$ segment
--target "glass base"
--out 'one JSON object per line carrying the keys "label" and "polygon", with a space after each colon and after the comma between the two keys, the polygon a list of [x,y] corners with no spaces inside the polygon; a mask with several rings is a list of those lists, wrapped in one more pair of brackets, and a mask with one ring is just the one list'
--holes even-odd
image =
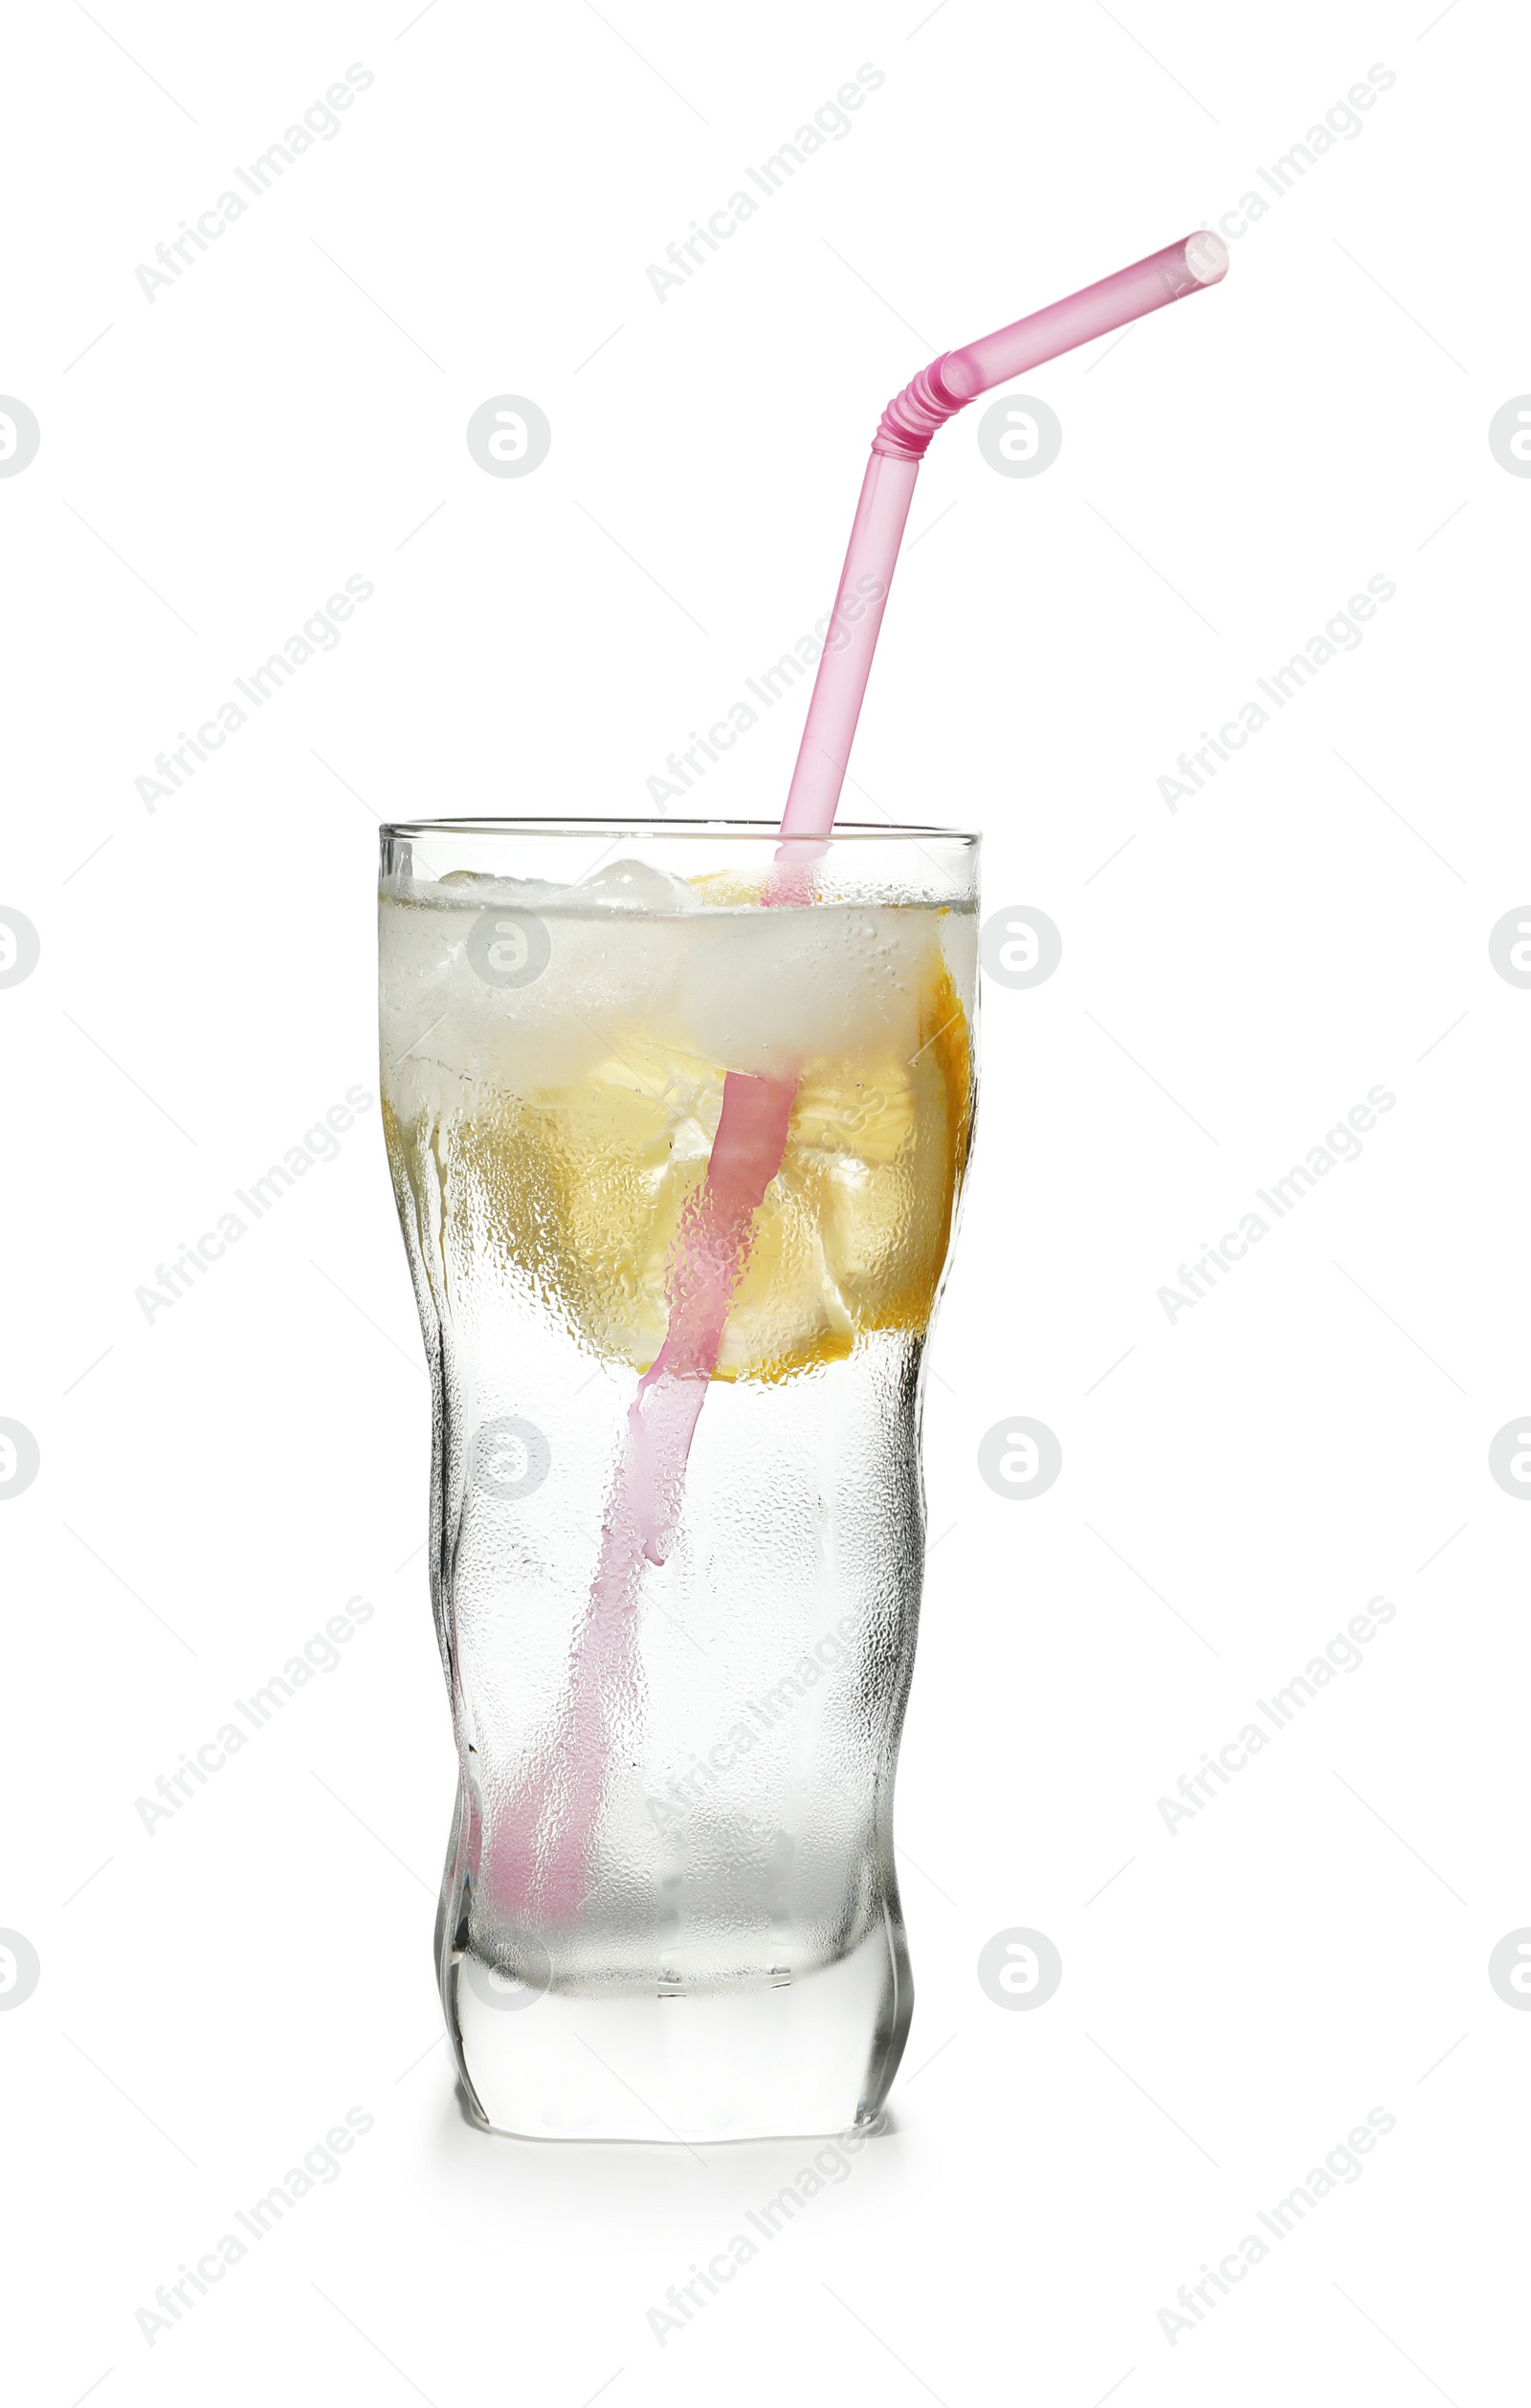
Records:
{"label": "glass base", "polygon": [[465,1977],[465,1958],[455,1951],[446,1969],[448,2013],[470,2116],[484,2129],[520,2137],[686,2143],[833,2135],[876,2120],[902,2054],[913,2001],[901,1936],[884,1924],[833,1963],[778,1980],[667,1990],[505,1990],[502,2003],[481,1978]]}

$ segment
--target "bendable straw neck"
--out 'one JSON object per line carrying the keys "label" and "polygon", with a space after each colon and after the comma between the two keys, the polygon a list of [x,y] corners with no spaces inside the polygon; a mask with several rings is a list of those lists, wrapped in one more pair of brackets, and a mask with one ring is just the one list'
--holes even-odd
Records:
{"label": "bendable straw neck", "polygon": [[947,389],[941,374],[951,354],[944,353],[913,379],[885,408],[871,447],[874,456],[918,461],[922,458],[935,432],[976,396],[953,396]]}

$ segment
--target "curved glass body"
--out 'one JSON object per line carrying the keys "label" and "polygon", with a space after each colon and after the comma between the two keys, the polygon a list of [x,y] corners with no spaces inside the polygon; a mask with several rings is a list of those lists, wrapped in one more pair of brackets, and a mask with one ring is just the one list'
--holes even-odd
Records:
{"label": "curved glass body", "polygon": [[924,1540],[919,1442],[922,1349],[950,1247],[972,1127],[977,840],[938,831],[854,828],[785,849],[759,824],[476,821],[385,828],[380,900],[382,1087],[388,1154],[433,1385],[431,1578],[461,1769],[436,1935],[442,1994],[470,2111],[489,2128],[529,2135],[688,2141],[840,2131],[876,2115],[899,2060],[913,2002],[891,1838],[894,1769],[915,1646]]}

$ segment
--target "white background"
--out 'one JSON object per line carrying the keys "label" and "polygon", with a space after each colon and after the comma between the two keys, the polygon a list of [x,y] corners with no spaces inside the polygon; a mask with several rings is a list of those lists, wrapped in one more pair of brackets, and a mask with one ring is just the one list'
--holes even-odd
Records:
{"label": "white background", "polygon": [[[1,386],[36,413],[40,452],[1,487],[10,825],[0,899],[41,932],[40,966],[3,991],[11,1314],[0,1410],[36,1434],[40,1475],[0,1507],[7,1577],[2,1924],[38,1951],[36,1993],[3,2015],[8,2396],[31,2403],[461,2399],[1034,2401],[1506,2400],[1523,2353],[1525,2021],[1489,1986],[1490,1948],[1529,1921],[1524,1514],[1488,1474],[1490,1439],[1528,1404],[1522,1079],[1531,995],[1494,973],[1487,932],[1531,892],[1523,775],[1524,528],[1531,489],[1490,455],[1490,416],[1531,385],[1522,259],[1526,21],[1506,0],[1248,11],[1181,0],[739,10],[655,4],[204,7],[49,0],[12,23],[3,124],[9,290]],[[983,828],[986,908],[1040,907],[1064,932],[1053,979],[986,995],[979,1146],[926,1415],[932,1560],[897,1814],[919,2004],[888,2134],[661,2349],[647,2314],[805,2162],[793,2145],[702,2152],[522,2145],[473,2133],[455,2106],[429,1946],[454,1765],[424,1579],[428,1394],[374,1110],[189,1294],[148,1322],[134,1293],[355,1083],[374,1091],[372,873],[377,819],[487,810],[643,815],[647,780],[828,608],[868,439],[884,400],[928,359],[1227,212],[1377,62],[1397,81],[1232,247],[1227,284],[1030,379],[1063,422],[1061,457],[1034,480],[995,475],[962,418],[924,466],[855,759],[850,813]],[[151,2348],[134,2316],[354,2105],[375,2119],[343,2169]],[[150,1836],[134,1804],[356,1593],[376,1606],[341,1661]],[[326,652],[151,813],[134,783],[353,574],[376,590]],[[1172,1836],[1156,1805],[1380,1592],[1398,1609],[1349,1673]],[[867,61],[886,82],[729,245],[661,302],[644,274]],[[1172,814],[1156,783],[1376,575],[1397,595],[1235,759]],[[1156,1293],[1378,1084],[1396,1107],[1203,1301],[1169,1320]],[[285,178],[151,301],[134,274],[357,60],[375,80]],[[1397,2127],[1290,2239],[1172,2344],[1159,2314],[1377,2106]],[[750,732],[687,808],[773,817],[790,771],[800,702]],[[552,453],[524,479],[484,475],[463,442],[470,411],[507,391],[546,410]],[[1004,2012],[976,1980],[983,1943],[1020,1925],[1055,1940],[1065,1977],[1045,2009]],[[1063,1475],[1030,1502],[982,1485],[978,1441],[1017,1413],[1057,1431]]]}

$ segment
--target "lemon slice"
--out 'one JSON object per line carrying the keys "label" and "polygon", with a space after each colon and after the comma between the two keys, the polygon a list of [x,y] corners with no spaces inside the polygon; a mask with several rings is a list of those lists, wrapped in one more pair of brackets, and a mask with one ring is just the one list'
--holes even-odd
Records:
{"label": "lemon slice", "polygon": [[[628,1028],[581,1082],[522,1096],[475,1090],[470,1104],[437,1126],[388,1116],[389,1147],[433,1227],[436,1189],[449,1282],[469,1274],[484,1249],[591,1354],[645,1371],[659,1351],[668,1325],[667,1280],[683,1205],[701,1185],[722,1102],[724,1068],[674,1052],[641,1028]],[[852,1060],[810,1057],[803,1066],[781,1165],[757,1213],[714,1377],[779,1381],[849,1355],[859,1337],[876,1330],[923,1330],[935,1300],[971,1135],[970,1038],[961,1002],[938,947],[920,998],[918,1049],[908,1059],[869,1049]]]}

